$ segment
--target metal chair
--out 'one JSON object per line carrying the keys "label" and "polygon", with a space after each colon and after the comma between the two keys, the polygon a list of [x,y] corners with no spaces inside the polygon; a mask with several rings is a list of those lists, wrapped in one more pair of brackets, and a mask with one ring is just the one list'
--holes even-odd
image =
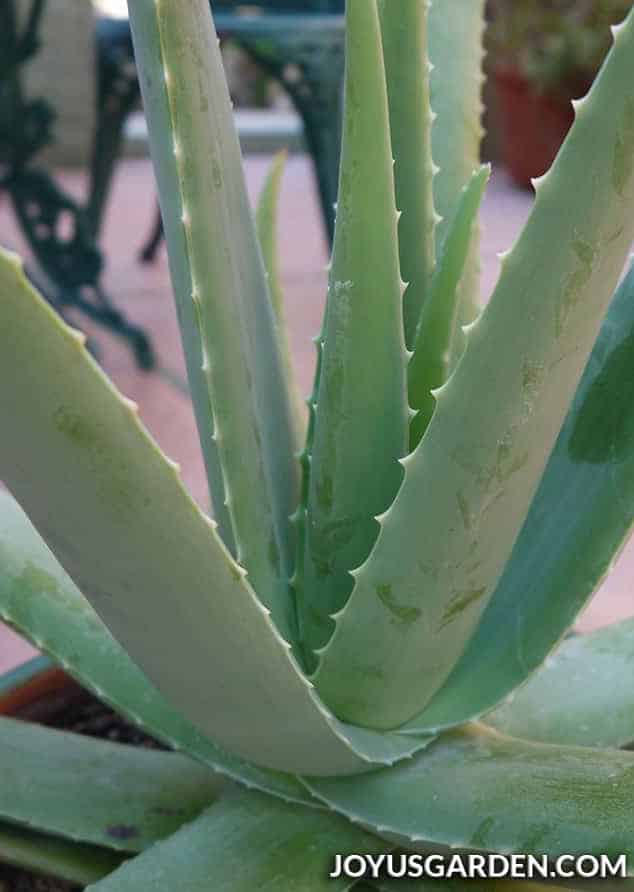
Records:
{"label": "metal chair", "polygon": [[[285,89],[302,119],[307,147],[313,161],[327,238],[332,240],[339,165],[342,85],[344,70],[344,0],[261,0],[248,5],[230,0],[215,0],[212,4],[218,33],[223,38],[230,38],[242,47],[259,65]],[[113,172],[120,154],[126,120],[139,101],[139,88],[135,72],[130,32],[127,20],[100,18],[97,23],[98,104],[96,133],[91,171],[92,185],[88,213],[92,234],[98,235]],[[142,260],[151,261],[162,236],[162,228],[159,213],[150,238],[141,253]]]}

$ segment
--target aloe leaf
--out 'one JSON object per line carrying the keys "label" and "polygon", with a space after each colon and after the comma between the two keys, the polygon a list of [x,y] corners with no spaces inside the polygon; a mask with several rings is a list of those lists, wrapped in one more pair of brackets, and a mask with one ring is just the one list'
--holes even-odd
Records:
{"label": "aloe leaf", "polygon": [[44,651],[85,687],[146,732],[172,748],[182,751],[218,772],[250,787],[305,804],[315,804],[301,784],[290,775],[259,768],[223,750],[202,734],[166,701],[115,640],[93,609],[55,559],[10,494],[0,492],[0,618]]}
{"label": "aloe leaf", "polygon": [[617,33],[615,44],[588,97],[577,106],[576,121],[550,173],[540,182],[534,207],[523,233],[505,260],[493,298],[470,331],[467,349],[453,376],[436,395],[437,406],[423,441],[403,463],[406,475],[394,503],[381,519],[381,532],[369,560],[355,574],[355,589],[337,620],[336,633],[322,657],[316,682],[325,701],[342,719],[374,727],[396,727],[416,715],[443,684],[463,652],[509,560],[614,291],[634,235],[634,168],[628,161],[634,154],[634,10]]}
{"label": "aloe leaf", "polygon": [[[299,625],[299,615],[298,604],[306,604],[305,583],[306,548],[307,542],[308,504],[312,456],[317,405],[317,401],[323,356],[325,319],[320,334],[313,339],[316,352],[316,360],[311,393],[307,400],[308,420],[304,447],[299,457],[301,470],[301,487],[299,504],[297,510],[291,519],[295,529],[296,555],[295,569],[291,582],[291,588],[295,602]],[[298,658],[302,665],[312,665],[314,660],[313,652],[300,640],[298,644]]]}
{"label": "aloe leaf", "polygon": [[634,663],[634,620],[627,620],[590,633],[567,639],[526,684],[494,711],[486,715],[483,721],[505,734],[547,743],[579,745],[593,747],[623,747],[634,742],[634,687],[632,683],[632,667]]}
{"label": "aloe leaf", "polygon": [[[634,264],[615,295],[583,375],[574,400],[509,561],[475,633],[454,671],[419,719],[411,724],[412,728],[455,725],[488,711],[535,671],[564,634],[612,566],[618,552],[631,531],[634,515],[634,428],[631,421],[634,390],[631,371],[634,361]],[[592,727],[599,734],[603,723]]]}
{"label": "aloe leaf", "polygon": [[376,892],[421,892],[545,892],[549,889],[558,888],[545,883],[543,884],[526,881],[519,881],[488,879],[483,881],[472,879],[462,879],[454,877],[449,877],[441,880],[428,878],[417,880],[385,879],[376,884]]}
{"label": "aloe leaf", "polygon": [[279,344],[291,401],[294,411],[293,416],[295,431],[294,450],[299,451],[305,435],[306,421],[306,410],[305,403],[299,393],[293,365],[284,306],[284,299],[279,268],[277,236],[277,225],[280,189],[287,156],[286,151],[281,151],[274,157],[271,167],[259,196],[256,212],[256,226],[274,310]]}
{"label": "aloe leaf", "polygon": [[121,864],[124,855],[104,848],[75,843],[57,837],[47,836],[25,828],[0,822],[0,864],[5,864],[53,877],[84,886],[102,879]]}
{"label": "aloe leaf", "polygon": [[131,28],[164,218],[177,302],[189,305],[187,313],[181,313],[186,345],[196,338],[213,419],[215,443],[223,477],[225,502],[231,520],[237,560],[246,568],[261,601],[269,608],[282,635],[290,640],[294,619],[287,581],[292,568],[289,516],[296,507],[298,478],[290,405],[271,302],[254,223],[248,201],[237,134],[217,40],[207,0],[193,0],[186,5],[152,0],[132,0],[129,5]]}
{"label": "aloe leaf", "polygon": [[366,854],[381,851],[385,844],[339,817],[328,813],[303,809],[254,793],[240,793],[223,799],[173,836],[122,866],[117,872],[89,888],[95,892],[131,892],[146,888],[159,892],[172,892],[177,889],[198,890],[212,889],[216,892],[275,892],[291,889],[295,892],[344,892],[352,883],[345,878],[329,878],[334,851],[352,851]]}
{"label": "aloe leaf", "polygon": [[458,304],[459,287],[465,267],[482,198],[490,176],[490,166],[486,165],[475,172],[463,190],[457,208],[443,244],[443,251],[431,283],[429,296],[423,307],[414,345],[413,354],[408,367],[408,390],[410,407],[418,412],[410,424],[410,448],[414,449],[422,437],[431,419],[436,404],[432,391],[444,385],[449,373],[451,342],[455,327]]}
{"label": "aloe leaf", "polygon": [[394,166],[396,205],[400,212],[398,232],[401,275],[407,284],[403,309],[406,344],[413,345],[421,310],[427,296],[436,258],[435,243],[436,214],[434,208],[432,180],[434,173],[431,151],[431,132],[432,116],[430,102],[427,33],[428,3],[424,0],[400,0],[397,11],[389,0],[380,0],[378,4],[389,105],[389,116]]}
{"label": "aloe leaf", "polygon": [[[434,204],[440,219],[436,232],[437,244],[441,247],[447,235],[464,187],[480,164],[480,148],[482,137],[483,34],[485,25],[485,0],[454,0],[449,16],[445,0],[432,0],[428,24],[429,53],[432,66],[430,81],[431,103],[434,114],[432,130],[432,156],[439,170],[434,178]],[[476,227],[461,286],[461,304],[458,317],[462,323],[472,322],[479,310],[479,239]],[[458,328],[454,352],[462,352],[461,334]]]}
{"label": "aloe leaf", "polygon": [[306,780],[309,789],[330,807],[410,849],[422,849],[430,845],[462,849],[545,854],[550,857],[571,853],[627,855],[629,861],[634,853],[634,812],[631,805],[634,794],[634,752],[548,745],[509,738],[483,726],[472,725],[443,735],[424,753],[397,766],[353,778]]}
{"label": "aloe leaf", "polygon": [[164,457],[139,422],[135,408],[121,398],[86,351],[80,339],[29,286],[16,259],[0,251],[0,417],[12,419],[0,439],[0,474],[62,565],[124,648],[173,705],[206,736],[241,758],[290,773],[331,774],[359,770],[372,762],[391,762],[425,745],[429,737],[404,742],[399,737],[341,725],[322,705],[245,578],[244,570],[229,556],[210,521],[186,493],[173,466]]}
{"label": "aloe leaf", "polygon": [[325,320],[325,332],[314,433],[309,490],[305,577],[298,601],[300,632],[311,670],[310,652],[324,646],[332,632],[331,614],[342,607],[353,583],[348,572],[366,559],[379,527],[373,517],[385,509],[393,499],[402,474],[398,461],[407,449],[406,357],[402,321],[402,287],[399,270],[397,220],[387,98],[376,0],[347,4],[345,106],[339,196]]}
{"label": "aloe leaf", "polygon": [[[210,389],[204,370],[204,354],[195,304],[191,299],[194,281],[185,229],[182,224],[183,212],[183,197],[180,191],[174,161],[172,145],[152,146],[155,175],[162,186],[160,194],[162,217],[169,249],[169,265],[190,390],[208,482],[211,501],[220,536],[227,547],[235,556],[235,544],[230,516],[225,503],[227,499],[217,441]],[[167,135],[172,129],[170,113],[163,76],[158,72],[152,83],[153,91],[146,89],[144,97],[145,111],[155,130],[161,130]],[[156,28],[152,33],[156,38]]]}
{"label": "aloe leaf", "polygon": [[0,819],[77,841],[129,852],[139,852],[155,841],[171,834],[216,799],[223,780],[206,768],[179,754],[124,745],[56,730],[10,718],[0,718]]}

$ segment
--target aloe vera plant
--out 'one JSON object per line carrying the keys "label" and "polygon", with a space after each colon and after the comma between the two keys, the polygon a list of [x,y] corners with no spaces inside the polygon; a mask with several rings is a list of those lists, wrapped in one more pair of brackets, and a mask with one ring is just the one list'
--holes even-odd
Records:
{"label": "aloe vera plant", "polygon": [[477,318],[477,213],[489,172],[479,164],[483,0],[397,0],[349,0],[347,11],[347,62],[341,176],[334,247],[313,392],[304,413],[294,389],[280,297],[274,230],[279,164],[266,187],[256,222],[249,209],[231,107],[207,0],[129,0],[131,23],[169,252],[170,270],[215,519],[203,513],[184,490],[176,469],[141,427],[135,407],[118,393],[86,352],[81,337],[62,322],[28,284],[14,255],[0,254],[0,476],[12,494],[0,494],[0,615],[104,701],[178,752],[148,753],[3,719],[0,723],[0,858],[55,871],[104,892],[150,889],[347,889],[351,880],[325,878],[333,852],[385,853],[392,848],[544,853],[621,852],[634,859],[634,742],[633,622],[559,643],[610,567],[634,518],[634,268],[621,278],[634,235],[634,11],[614,34],[614,45],[550,173],[536,184],[536,201],[524,231],[506,256],[493,298]]}

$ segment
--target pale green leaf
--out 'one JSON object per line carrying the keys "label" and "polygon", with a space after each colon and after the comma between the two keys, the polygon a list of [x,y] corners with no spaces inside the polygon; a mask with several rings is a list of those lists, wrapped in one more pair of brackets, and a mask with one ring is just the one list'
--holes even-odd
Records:
{"label": "pale green leaf", "polygon": [[190,339],[200,339],[194,353],[201,358],[213,420],[215,444],[223,478],[224,497],[231,522],[237,559],[246,568],[261,601],[270,608],[280,632],[290,641],[294,621],[287,581],[292,568],[289,516],[296,507],[298,476],[291,413],[271,301],[245,185],[241,156],[222,62],[208,0],[192,0],[186,5],[150,0],[130,0],[129,9],[136,58],[165,223],[177,302],[190,305],[181,315],[187,350]]}
{"label": "pale green leaf", "polygon": [[[122,647],[117,643],[96,613],[55,559],[12,497],[0,491],[0,618],[48,654],[81,684],[149,734],[175,749],[181,750],[213,769],[241,783],[285,798],[310,804],[315,802],[291,775],[266,770],[246,762],[215,745],[174,709],[136,666]],[[12,684],[19,683],[19,677],[12,676]]]}
{"label": "pale green leaf", "polygon": [[368,853],[380,851],[385,844],[336,815],[301,808],[254,793],[240,793],[222,800],[172,837],[124,865],[108,878],[89,888],[95,892],[137,892],[142,889],[150,889],[154,892],[174,892],[179,889],[188,892],[291,892],[343,892],[352,884],[348,879],[329,879],[334,853],[338,851]]}
{"label": "pale green leaf", "polygon": [[405,479],[393,505],[381,519],[381,532],[370,558],[355,574],[355,589],[338,619],[336,633],[322,657],[316,682],[324,699],[341,718],[374,727],[396,727],[416,715],[443,684],[461,656],[509,560],[613,294],[634,235],[634,170],[620,165],[623,147],[634,154],[634,15],[632,11],[588,97],[577,108],[576,121],[549,175],[541,181],[529,222],[505,261],[494,295],[470,333],[468,347],[456,371],[437,396],[437,406],[424,438],[405,462]]}
{"label": "pale green leaf", "polygon": [[274,310],[281,357],[283,364],[292,407],[295,433],[294,448],[296,452],[300,451],[305,436],[306,422],[306,406],[299,393],[293,365],[284,304],[284,298],[279,267],[277,225],[280,191],[287,155],[286,151],[281,151],[274,158],[258,199],[256,214],[257,231]]}
{"label": "pale green leaf", "polygon": [[[195,306],[191,298],[193,291],[193,277],[185,228],[182,224],[183,212],[183,197],[179,188],[178,175],[174,162],[174,144],[167,139],[160,145],[152,144],[154,168],[157,180],[161,186],[160,197],[162,218],[169,250],[169,265],[189,384],[214,514],[222,540],[235,556],[235,547],[231,519],[225,503],[226,495],[220,458],[215,433],[215,425],[209,384],[203,368],[203,348]],[[144,95],[145,114],[152,125],[152,130],[171,134],[171,116],[160,61],[156,59],[154,76],[149,84],[141,71],[141,84],[145,88]],[[157,36],[155,27],[148,34],[148,49],[155,47]]]}
{"label": "pale green leaf", "polygon": [[[378,892],[545,892],[549,889],[558,888],[549,885],[525,881],[518,881],[494,879],[483,880],[475,879],[464,879],[453,877],[439,879],[428,878],[403,880],[399,879],[385,879],[377,883],[375,887]],[[587,888],[586,886],[575,888]]]}
{"label": "pale green leaf", "polygon": [[[631,419],[634,400],[634,265],[614,297],[574,399],[510,559],[476,631],[458,665],[413,728],[457,724],[486,712],[535,671],[572,623],[610,569],[634,522],[634,426]],[[593,733],[601,733],[601,728],[593,723]]]}
{"label": "pale green leaf", "polygon": [[436,217],[432,186],[434,171],[431,154],[432,116],[430,102],[427,33],[428,6],[425,0],[400,0],[396,6],[389,0],[379,0],[379,8],[384,61],[389,103],[389,113],[397,208],[401,214],[398,229],[401,275],[407,284],[403,305],[405,339],[408,346],[413,345],[421,310],[427,297],[436,257],[435,242]]}
{"label": "pale green leaf", "polygon": [[408,390],[410,407],[418,412],[410,424],[410,448],[414,449],[422,437],[431,419],[436,404],[432,391],[444,385],[450,370],[450,351],[458,307],[459,287],[465,267],[481,202],[490,174],[490,166],[483,166],[474,174],[464,188],[443,245],[443,250],[431,282],[429,296],[423,307],[413,349],[413,354],[408,367]]}
{"label": "pale green leaf", "polygon": [[353,583],[348,573],[366,558],[379,530],[374,516],[389,507],[402,475],[398,460],[407,449],[406,357],[403,336],[402,301],[387,94],[376,0],[348,4],[345,105],[340,183],[311,462],[304,581],[297,595],[300,632],[309,670],[315,667],[311,654],[326,643],[332,631],[331,614],[342,607]]}
{"label": "pale green leaf", "polygon": [[634,620],[627,620],[587,634],[568,638],[525,685],[493,712],[485,716],[483,721],[508,735],[554,744],[569,744],[593,747],[623,747],[634,742]]}
{"label": "pale green leaf", "polygon": [[61,879],[83,886],[101,879],[119,866],[124,856],[111,850],[99,847],[76,843],[60,838],[41,834],[24,827],[0,823],[0,862],[40,874]]}
{"label": "pale green leaf", "polygon": [[139,852],[155,841],[170,835],[216,799],[223,781],[211,771],[182,755],[141,747],[135,747],[51,729],[43,726],[0,716],[0,819],[73,840],[130,852]]}
{"label": "pale green leaf", "polygon": [[[432,158],[439,170],[434,179],[434,199],[436,210],[440,217],[436,235],[438,245],[442,247],[458,204],[461,192],[480,163],[480,147],[482,136],[483,35],[485,24],[485,0],[452,0],[450,15],[446,0],[432,0],[429,16],[429,52],[432,68],[430,79],[431,103],[435,117],[432,129]],[[461,304],[458,315],[460,323],[468,323],[474,319],[479,309],[479,237],[476,229],[461,285]],[[461,332],[457,329],[454,350],[459,356],[463,348]]]}
{"label": "pale green leaf", "polygon": [[572,853],[627,855],[632,868],[634,852],[634,752],[548,745],[509,738],[483,726],[472,725],[442,736],[425,752],[406,763],[359,777],[306,781],[311,791],[329,806],[410,849],[424,850],[430,845],[462,849],[546,854],[551,857]]}
{"label": "pale green leaf", "polygon": [[[341,726],[325,711],[251,591],[240,569],[225,551],[208,519],[200,513],[128,404],[124,403],[76,338],[25,281],[16,261],[0,254],[0,415],[11,420],[0,440],[0,474],[20,498],[35,525],[102,618],[135,660],[182,715],[219,745],[248,760],[290,772],[327,773],[359,769],[372,760],[391,761],[420,747],[419,739],[404,745],[393,735],[383,735]],[[30,352],[31,343],[41,344],[42,350]],[[257,737],[248,729],[258,726]]]}

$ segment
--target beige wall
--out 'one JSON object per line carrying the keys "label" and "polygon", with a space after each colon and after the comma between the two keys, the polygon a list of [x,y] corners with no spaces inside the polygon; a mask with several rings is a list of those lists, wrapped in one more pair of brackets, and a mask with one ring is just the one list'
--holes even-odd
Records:
{"label": "beige wall", "polygon": [[[50,101],[58,116],[54,128],[55,143],[40,156],[51,163],[69,166],[84,165],[89,157],[92,140],[95,104],[94,39],[94,14],[90,0],[48,0],[41,31],[43,48],[24,68],[24,82],[29,98],[42,97]],[[17,6],[23,17],[31,6],[31,0],[18,0]]]}

